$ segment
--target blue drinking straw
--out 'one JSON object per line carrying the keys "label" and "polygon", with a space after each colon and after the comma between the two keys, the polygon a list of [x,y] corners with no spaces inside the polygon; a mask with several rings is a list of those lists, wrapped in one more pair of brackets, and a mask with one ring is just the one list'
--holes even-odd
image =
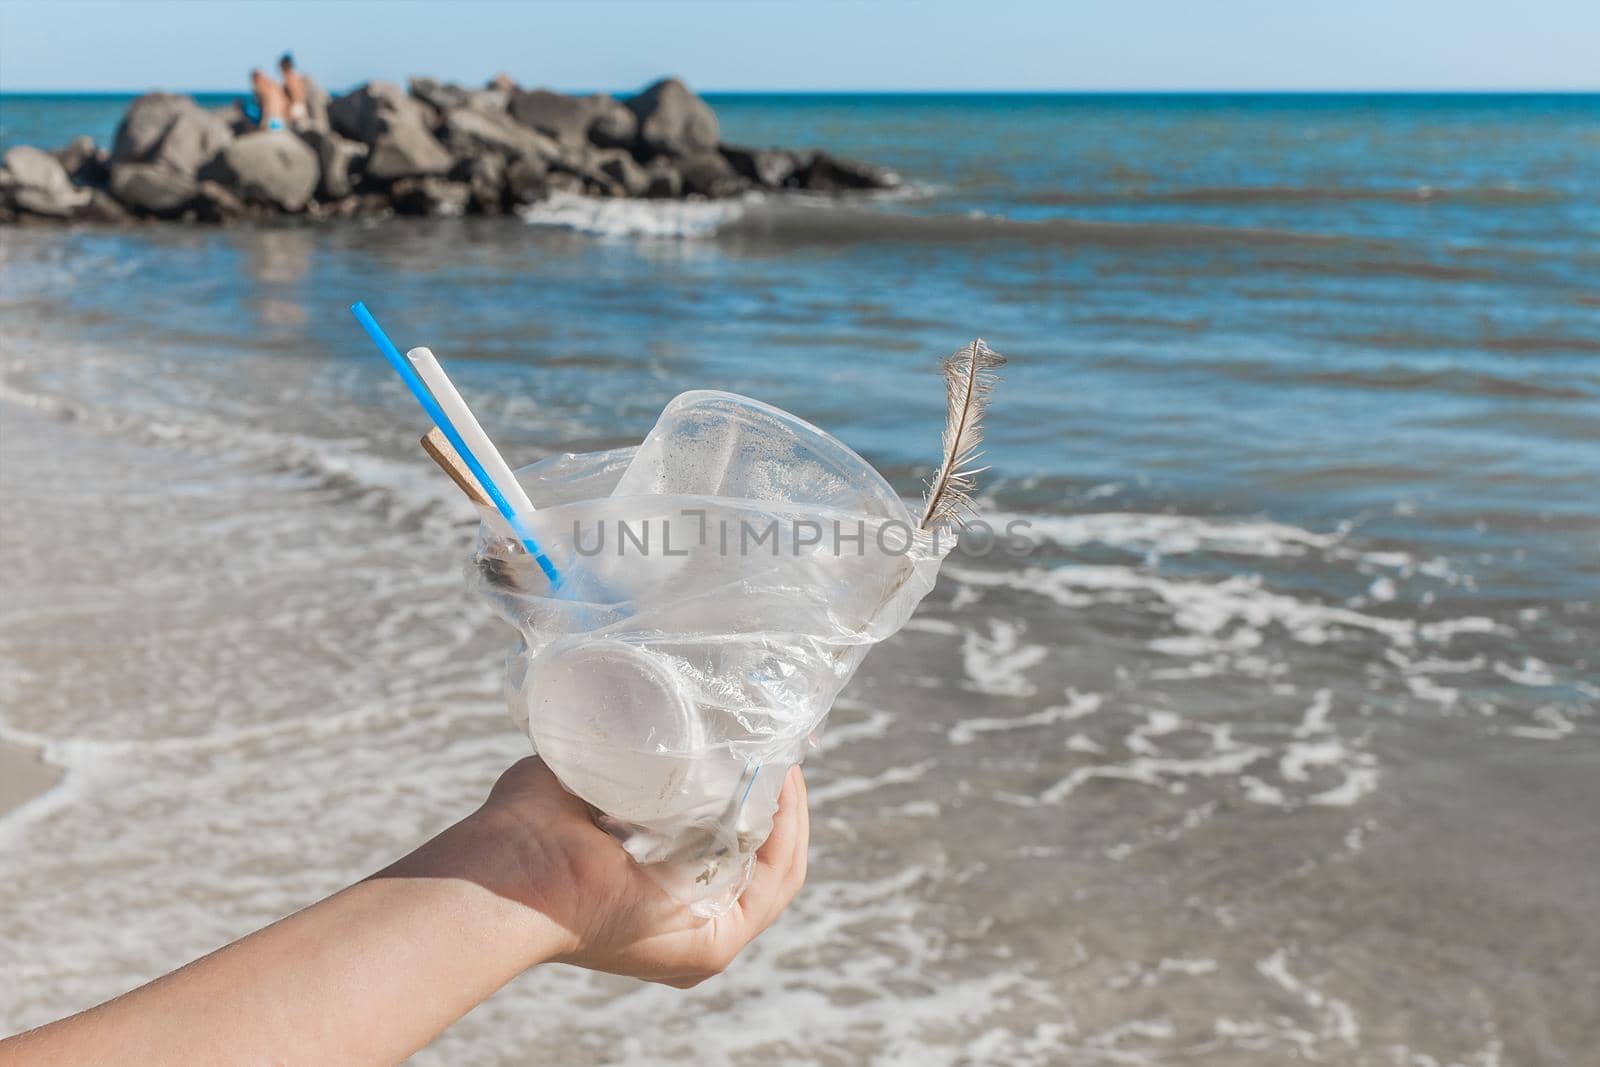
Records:
{"label": "blue drinking straw", "polygon": [[351,306],[351,310],[369,336],[461,458],[529,554],[538,564],[554,588],[560,585],[559,573],[540,548],[500,489],[490,477],[408,360],[404,358],[363,303],[359,301]]}

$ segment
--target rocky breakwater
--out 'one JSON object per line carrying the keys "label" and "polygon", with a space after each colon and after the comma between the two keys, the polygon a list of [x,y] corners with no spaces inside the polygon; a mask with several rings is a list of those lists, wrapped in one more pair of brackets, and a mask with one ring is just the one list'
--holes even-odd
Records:
{"label": "rocky breakwater", "polygon": [[209,111],[185,95],[150,93],[132,102],[108,150],[81,136],[57,151],[17,145],[5,153],[0,172],[0,222],[164,219],[214,223],[273,216],[346,217],[398,214],[419,215],[504,214],[556,194],[667,199],[734,197],[758,190],[837,194],[893,188],[900,178],[886,168],[836,157],[824,151],[747,147],[724,143],[714,109],[677,79],[663,79],[633,97],[573,96],[542,89],[527,90],[501,79],[480,90],[414,77],[407,88],[385,81],[370,81],[346,95],[315,101],[309,121],[291,130],[256,130],[236,108]]}

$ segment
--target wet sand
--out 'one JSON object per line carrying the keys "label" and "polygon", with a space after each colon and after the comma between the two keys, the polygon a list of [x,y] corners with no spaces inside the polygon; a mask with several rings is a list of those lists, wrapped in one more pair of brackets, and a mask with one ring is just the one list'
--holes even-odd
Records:
{"label": "wet sand", "polygon": [[0,817],[46,792],[59,781],[62,772],[42,759],[38,752],[28,747],[0,740]]}

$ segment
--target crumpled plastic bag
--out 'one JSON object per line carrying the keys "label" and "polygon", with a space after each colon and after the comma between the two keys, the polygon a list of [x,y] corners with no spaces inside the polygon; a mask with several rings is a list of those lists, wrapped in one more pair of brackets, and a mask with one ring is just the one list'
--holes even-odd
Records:
{"label": "crumpled plastic bag", "polygon": [[756,851],[769,835],[780,788],[870,647],[899,631],[931,587],[949,547],[919,530],[904,502],[872,467],[841,442],[786,412],[735,394],[697,390],[675,398],[640,447],[553,456],[517,473],[537,511],[532,526],[561,575],[554,586],[519,545],[488,524],[482,529],[472,571],[476,586],[521,635],[506,665],[506,694],[511,712],[563,785],[597,810],[598,820],[666,890],[704,916],[723,913],[748,883]]}

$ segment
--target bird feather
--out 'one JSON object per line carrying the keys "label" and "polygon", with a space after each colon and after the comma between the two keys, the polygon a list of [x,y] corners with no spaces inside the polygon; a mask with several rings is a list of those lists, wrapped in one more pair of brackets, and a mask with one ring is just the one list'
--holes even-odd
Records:
{"label": "bird feather", "polygon": [[972,494],[976,488],[977,476],[989,467],[976,465],[982,455],[981,446],[984,434],[983,419],[995,386],[999,381],[998,369],[1005,364],[1006,358],[990,349],[980,337],[945,359],[941,367],[947,394],[947,420],[942,439],[943,454],[938,470],[928,485],[920,527],[926,530],[959,523],[963,515],[973,510]]}

